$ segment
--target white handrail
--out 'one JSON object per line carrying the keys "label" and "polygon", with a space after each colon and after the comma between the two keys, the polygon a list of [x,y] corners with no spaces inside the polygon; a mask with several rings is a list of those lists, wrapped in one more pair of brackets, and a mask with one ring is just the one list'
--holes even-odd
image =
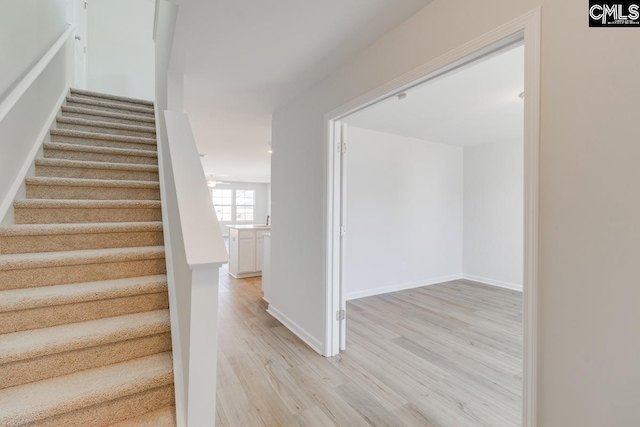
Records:
{"label": "white handrail", "polygon": [[166,126],[179,210],[186,255],[187,263],[191,269],[211,267],[219,267],[228,262],[228,256],[213,204],[210,195],[188,117],[185,113],[165,111]]}
{"label": "white handrail", "polygon": [[[188,337],[181,338],[179,353],[182,363],[188,359],[188,372],[185,390],[175,389],[182,393],[186,390],[186,427],[214,426],[216,418],[216,386],[219,268],[228,261],[228,256],[189,121],[188,115],[180,112],[164,111],[166,138],[161,145],[163,162],[161,167],[171,169],[173,179],[163,183],[163,187],[171,186],[176,199],[178,219],[170,207],[163,213],[170,228],[164,231],[170,236],[171,267],[174,277],[169,277],[171,290],[170,298],[175,297],[175,303],[170,302],[170,307],[182,307],[175,310],[180,324],[187,325]],[[173,236],[179,234],[183,237],[181,242],[173,242]],[[177,267],[181,270],[180,277],[175,274]],[[184,413],[178,422],[184,424]]]}
{"label": "white handrail", "polygon": [[54,44],[36,64],[22,79],[0,104],[0,122],[3,120],[33,83],[40,75],[59,51],[66,41],[68,37],[72,34],[76,27],[75,25],[71,25],[59,38]]}

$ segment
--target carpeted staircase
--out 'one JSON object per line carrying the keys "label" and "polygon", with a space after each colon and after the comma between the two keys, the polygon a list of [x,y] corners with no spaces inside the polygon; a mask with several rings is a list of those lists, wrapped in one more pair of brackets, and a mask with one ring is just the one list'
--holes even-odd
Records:
{"label": "carpeted staircase", "polygon": [[43,150],[44,157],[35,161],[35,176],[26,178],[26,199],[15,201],[14,208],[16,225],[0,228],[0,426],[120,426],[175,426],[171,339],[160,202],[153,104],[149,102],[82,91],[72,89]]}

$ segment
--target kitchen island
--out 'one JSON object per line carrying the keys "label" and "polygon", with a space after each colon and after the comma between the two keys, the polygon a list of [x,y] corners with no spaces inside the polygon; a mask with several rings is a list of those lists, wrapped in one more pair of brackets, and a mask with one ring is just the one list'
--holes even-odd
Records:
{"label": "kitchen island", "polygon": [[270,225],[229,225],[229,266],[229,274],[236,278],[242,278],[262,276],[263,251],[263,233],[270,231]]}

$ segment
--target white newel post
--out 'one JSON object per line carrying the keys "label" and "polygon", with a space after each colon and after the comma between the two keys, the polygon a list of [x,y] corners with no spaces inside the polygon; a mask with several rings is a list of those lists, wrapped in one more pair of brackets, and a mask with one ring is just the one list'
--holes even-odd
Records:
{"label": "white newel post", "polygon": [[[165,226],[180,228],[183,240],[171,243],[171,261],[179,263],[181,277],[172,279],[172,283],[189,285],[188,275],[190,270],[191,297],[187,296],[183,286],[176,286],[176,299],[169,303],[176,313],[176,318],[188,324],[189,336],[184,338],[187,342],[174,341],[174,353],[188,359],[188,369],[182,369],[183,362],[174,364],[174,370],[188,371],[187,384],[182,389],[183,396],[175,401],[186,402],[186,427],[214,427],[216,418],[217,323],[218,311],[219,268],[228,262],[228,255],[214,208],[188,116],[182,112],[164,111],[168,147],[168,151],[159,150],[163,156],[169,155],[174,182],[166,182],[163,186],[175,191],[178,214],[168,219]],[[180,294],[190,303],[188,308],[178,303]],[[170,206],[163,206],[163,220],[166,215],[173,212]],[[176,394],[181,392],[180,387],[176,387]],[[180,345],[179,349],[175,348],[176,343]]]}
{"label": "white newel post", "polygon": [[217,347],[218,288],[219,266],[214,267],[192,267],[190,346],[188,405],[188,411],[187,418],[189,427],[210,427],[214,425],[216,417],[216,383]]}

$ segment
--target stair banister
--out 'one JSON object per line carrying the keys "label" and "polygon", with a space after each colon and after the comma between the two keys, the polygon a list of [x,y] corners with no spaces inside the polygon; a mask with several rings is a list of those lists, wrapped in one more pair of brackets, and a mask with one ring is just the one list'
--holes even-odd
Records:
{"label": "stair banister", "polygon": [[172,326],[175,381],[176,387],[176,412],[178,426],[213,426],[215,421],[217,346],[218,286],[219,268],[228,262],[228,256],[187,114],[165,110],[163,115],[158,114],[158,147],[164,228]]}
{"label": "stair banister", "polygon": [[[12,213],[11,204],[22,189],[22,184],[55,117],[69,89],[69,84],[73,75],[72,56],[66,54],[64,78],[51,81],[51,73],[60,73],[55,68],[54,58],[73,46],[67,44],[76,27],[73,23],[67,28],[47,51],[12,87],[0,101],[0,143],[0,150],[5,157],[0,159],[0,223],[12,224]],[[36,96],[30,96],[33,90],[38,90],[38,82],[47,81],[47,95],[40,93]],[[6,152],[7,146],[18,147],[19,154]],[[57,95],[52,91],[52,87],[59,88]],[[21,135],[23,139],[17,139],[15,135]],[[10,159],[11,167],[8,167],[7,159]]]}

